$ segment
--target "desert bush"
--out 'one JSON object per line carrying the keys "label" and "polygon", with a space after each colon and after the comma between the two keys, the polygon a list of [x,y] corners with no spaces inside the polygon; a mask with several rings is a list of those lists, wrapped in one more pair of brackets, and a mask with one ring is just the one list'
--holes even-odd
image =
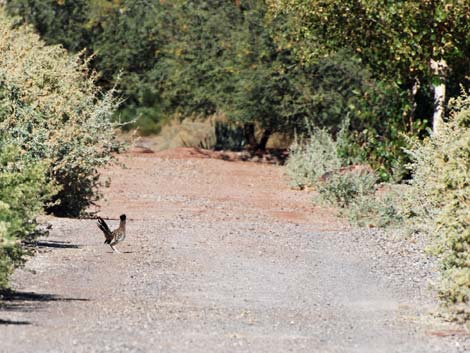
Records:
{"label": "desert bush", "polygon": [[21,241],[30,241],[38,234],[36,230],[36,216],[42,212],[44,203],[56,190],[46,177],[47,161],[35,162],[29,158],[18,147],[7,144],[4,136],[0,136],[0,289],[8,287],[8,279],[14,268],[23,264],[28,251],[22,246]]}
{"label": "desert bush", "polygon": [[399,226],[407,232],[425,232],[432,240],[434,252],[442,259],[442,281],[439,287],[440,296],[448,309],[449,317],[460,320],[470,320],[470,156],[470,95],[464,94],[450,102],[451,110],[449,121],[439,133],[422,141],[407,141],[412,147],[408,152],[414,161],[410,166],[413,178],[408,184],[389,186],[377,193],[377,176],[373,173],[353,173],[354,169],[345,167],[349,162],[342,157],[343,142],[334,139],[324,131],[317,130],[305,144],[295,144],[287,164],[288,171],[296,186],[312,186],[319,192],[318,200],[341,208],[343,214],[347,215],[352,223],[361,226]]}
{"label": "desert bush", "polygon": [[325,130],[310,128],[310,138],[302,143],[297,139],[291,147],[290,154],[286,164],[286,171],[293,186],[302,188],[307,187],[312,187],[319,193],[314,202],[329,205],[340,208],[340,212],[349,219],[350,223],[356,226],[367,226],[382,227],[400,224],[403,217],[399,206],[401,201],[403,188],[399,186],[381,185],[379,193],[379,176],[368,165],[364,163],[360,152],[351,151],[352,141],[349,132],[349,122],[346,118],[339,132],[335,138]]}
{"label": "desert bush", "polygon": [[470,319],[470,186],[470,96],[464,92],[460,97],[450,102],[452,108],[449,121],[438,134],[415,146],[411,151],[414,161],[412,165],[413,179],[405,210],[409,219],[408,223],[418,231],[427,232],[434,241],[434,250],[442,258],[443,280],[440,289],[440,296],[448,307],[453,318],[464,319]]}
{"label": "desert bush", "polygon": [[50,208],[55,214],[77,216],[98,197],[97,189],[100,184],[98,168],[107,164],[112,160],[112,152],[120,149],[121,145],[117,141],[114,132],[115,125],[110,120],[117,103],[111,92],[105,93],[100,92],[95,84],[97,76],[87,70],[87,62],[80,56],[71,56],[59,46],[46,46],[31,29],[25,26],[14,28],[12,21],[0,10],[0,129],[34,161],[48,160],[46,176],[61,188],[53,198],[54,203]]}
{"label": "desert bush", "polygon": [[320,177],[328,172],[336,170],[342,167],[342,161],[338,154],[337,142],[333,138],[327,131],[323,129],[313,128],[308,139],[304,141],[297,139],[293,144],[290,149],[289,157],[286,164],[286,170],[293,186],[302,188],[317,185]]}
{"label": "desert bush", "polygon": [[349,206],[345,213],[352,225],[360,227],[372,227],[387,228],[391,227],[395,228],[402,226],[403,220],[402,210],[400,206],[403,198],[402,193],[408,187],[405,185],[383,184],[378,186],[374,185],[370,192],[359,195]]}
{"label": "desert bush", "polygon": [[358,206],[358,200],[374,193],[377,180],[376,175],[372,172],[361,172],[336,170],[331,172],[325,180],[318,183],[317,188],[319,195],[319,200],[323,203],[330,204],[342,208],[347,208],[354,204]]}
{"label": "desert bush", "polygon": [[364,200],[374,195],[378,178],[369,166],[365,165],[361,166],[350,165],[361,161],[350,155],[343,157],[344,147],[348,143],[347,124],[344,124],[336,139],[324,129],[310,128],[310,138],[303,143],[297,141],[292,145],[289,157],[286,164],[286,170],[293,186],[302,188],[307,187],[312,187],[319,193],[314,202],[331,205],[341,208],[347,214],[350,209],[354,209],[356,219],[363,218],[367,214]]}

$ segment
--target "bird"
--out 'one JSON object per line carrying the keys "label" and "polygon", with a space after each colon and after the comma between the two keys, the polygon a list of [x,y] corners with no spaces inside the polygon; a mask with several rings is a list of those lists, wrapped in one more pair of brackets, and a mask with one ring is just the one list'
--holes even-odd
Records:
{"label": "bird", "polygon": [[119,243],[125,240],[126,234],[126,215],[122,214],[120,217],[120,223],[118,228],[113,231],[111,231],[109,227],[105,221],[100,217],[97,218],[98,222],[97,224],[99,229],[104,233],[105,239],[104,243],[109,244],[113,251],[113,252],[120,253],[114,246]]}

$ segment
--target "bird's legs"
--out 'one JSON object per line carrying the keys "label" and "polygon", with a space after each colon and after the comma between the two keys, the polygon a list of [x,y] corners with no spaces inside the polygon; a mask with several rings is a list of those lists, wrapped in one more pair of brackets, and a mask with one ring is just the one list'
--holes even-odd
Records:
{"label": "bird's legs", "polygon": [[115,249],[113,245],[110,244],[111,249],[112,247],[113,252],[120,254],[121,252],[119,250]]}

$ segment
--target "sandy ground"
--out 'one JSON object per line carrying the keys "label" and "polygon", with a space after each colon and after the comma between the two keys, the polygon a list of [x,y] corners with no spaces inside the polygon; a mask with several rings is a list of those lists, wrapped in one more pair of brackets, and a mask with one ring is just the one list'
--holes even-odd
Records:
{"label": "sandy ground", "polygon": [[[326,352],[362,353],[375,352],[466,352],[470,347],[466,332],[441,322],[432,316],[435,304],[432,291],[428,290],[425,271],[422,276],[406,263],[413,256],[406,256],[401,260],[378,245],[371,231],[352,230],[330,210],[313,206],[310,193],[289,189],[281,167],[273,165],[216,159],[194,149],[179,149],[154,154],[130,153],[120,158],[127,168],[114,167],[104,173],[112,182],[97,210],[115,228],[120,213],[128,215],[127,239],[119,248],[123,254],[115,254],[106,246],[94,220],[49,219],[53,226],[50,236],[39,241],[38,255],[13,277],[17,292],[0,305],[0,353],[85,352]],[[402,260],[406,269],[395,275],[388,270]]]}

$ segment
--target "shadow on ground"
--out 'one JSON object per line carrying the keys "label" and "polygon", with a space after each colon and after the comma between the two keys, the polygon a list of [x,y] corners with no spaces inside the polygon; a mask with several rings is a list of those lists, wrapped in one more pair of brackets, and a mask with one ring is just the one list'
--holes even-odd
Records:
{"label": "shadow on ground", "polygon": [[[75,298],[63,297],[52,294],[48,294],[29,292],[25,292],[8,290],[0,291],[0,311],[15,311],[28,312],[39,309],[44,304],[50,302],[60,302],[83,301],[90,301],[86,298]],[[1,320],[0,323],[6,320]]]}
{"label": "shadow on ground", "polygon": [[67,243],[69,242],[56,241],[49,240],[45,241],[38,241],[32,244],[34,246],[40,248],[50,248],[69,249],[78,249],[82,247],[80,246],[75,244]]}
{"label": "shadow on ground", "polygon": [[28,321],[9,320],[8,319],[6,320],[0,319],[0,325],[28,325],[32,324]]}

